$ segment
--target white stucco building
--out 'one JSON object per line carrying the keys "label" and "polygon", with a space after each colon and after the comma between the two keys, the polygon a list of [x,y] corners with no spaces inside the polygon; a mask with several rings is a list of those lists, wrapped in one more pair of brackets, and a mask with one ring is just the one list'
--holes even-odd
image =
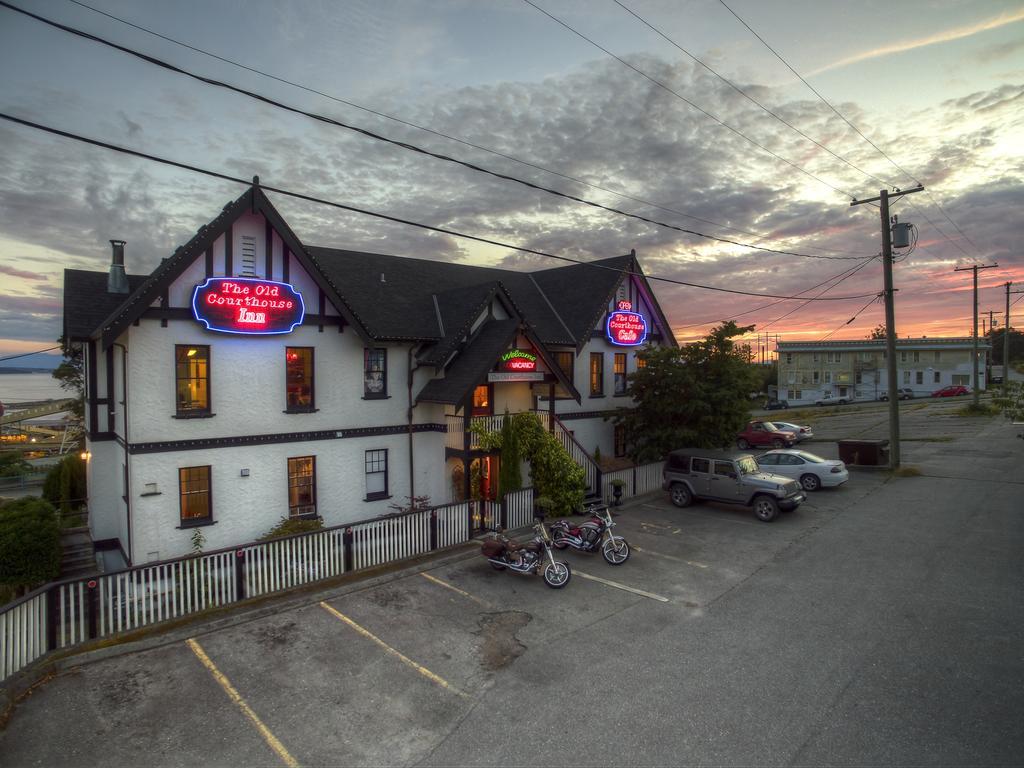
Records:
{"label": "white stucco building", "polygon": [[252,541],[286,517],[321,517],[325,525],[337,525],[386,514],[415,494],[441,504],[467,494],[492,495],[498,457],[474,450],[465,419],[533,409],[555,416],[558,427],[572,433],[586,453],[625,454],[606,412],[629,403],[625,377],[636,368],[636,351],[644,344],[676,344],[634,254],[529,273],[311,246],[301,243],[256,183],[149,275],[127,276],[123,264],[124,243],[116,240],[110,273],[65,270],[64,329],[68,342],[84,345],[90,525],[95,545],[133,565],[188,554],[195,529],[201,530],[207,550]]}

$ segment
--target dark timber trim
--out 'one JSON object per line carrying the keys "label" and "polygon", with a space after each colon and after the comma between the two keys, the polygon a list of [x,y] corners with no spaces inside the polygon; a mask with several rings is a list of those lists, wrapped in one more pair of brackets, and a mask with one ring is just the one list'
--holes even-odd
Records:
{"label": "dark timber trim", "polygon": [[233,220],[225,229],[224,233],[225,247],[225,262],[224,273],[227,277],[233,275]]}
{"label": "dark timber trim", "polygon": [[265,274],[267,280],[273,280],[273,228],[269,220],[265,218]]}
{"label": "dark timber trim", "polygon": [[[323,430],[255,435],[243,435],[215,438],[139,443],[129,444],[128,451],[133,454],[157,453],[270,444],[342,439],[390,435],[405,435],[409,430],[409,424],[376,427]],[[437,423],[424,423],[412,425],[412,432],[446,432],[446,425]]]}

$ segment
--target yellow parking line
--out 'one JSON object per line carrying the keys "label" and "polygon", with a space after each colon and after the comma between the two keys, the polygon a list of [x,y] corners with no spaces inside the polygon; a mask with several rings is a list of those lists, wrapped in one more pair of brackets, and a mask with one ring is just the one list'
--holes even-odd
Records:
{"label": "yellow parking line", "polygon": [[485,607],[491,607],[488,602],[465,591],[443,580],[421,571],[420,575],[432,582],[461,595]]}
{"label": "yellow parking line", "polygon": [[585,579],[591,580],[597,582],[625,591],[662,602],[671,602],[668,598],[631,587],[615,582],[581,572],[574,569],[573,574]]}
{"label": "yellow parking line", "polygon": [[459,690],[443,679],[429,670],[413,661],[349,618],[341,613],[325,602],[321,602],[320,606],[348,625],[360,634],[376,643],[387,652],[400,660],[434,683],[464,698],[470,698],[469,695]]}
{"label": "yellow parking line", "polygon": [[698,568],[705,569],[709,567],[708,565],[692,561],[687,560],[673,556],[633,546],[633,550],[682,563]]}
{"label": "yellow parking line", "polygon": [[189,638],[186,643],[225,691],[229,697],[253,723],[266,742],[289,768],[298,768],[299,764],[283,745],[270,731],[232,685],[225,675],[220,672],[195,639]]}

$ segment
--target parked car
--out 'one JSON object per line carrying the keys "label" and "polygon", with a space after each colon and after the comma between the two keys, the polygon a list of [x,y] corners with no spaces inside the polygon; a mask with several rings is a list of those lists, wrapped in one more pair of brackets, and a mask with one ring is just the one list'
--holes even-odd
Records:
{"label": "parked car", "polygon": [[816,491],[823,487],[835,487],[849,480],[849,474],[843,461],[825,459],[815,454],[800,450],[783,450],[771,450],[757,458],[758,465],[766,471],[798,480],[805,491]]}
{"label": "parked car", "polygon": [[819,398],[815,400],[815,405],[821,406],[830,405],[844,405],[850,402],[850,398],[834,396],[831,392],[826,392]]}
{"label": "parked car", "polygon": [[[906,400],[913,399],[915,395],[913,389],[909,388],[899,388],[897,391],[897,400]],[[878,398],[881,401],[889,401],[889,396],[887,392],[882,392]]]}
{"label": "parked car", "polygon": [[796,434],[792,431],[779,430],[772,422],[755,420],[749,422],[742,432],[737,435],[736,441],[738,449],[745,450],[753,446],[761,446],[779,448],[790,447],[797,443]]}
{"label": "parked car", "polygon": [[788,422],[774,421],[771,423],[779,430],[793,432],[797,438],[797,442],[801,442],[813,438],[813,431],[811,426],[803,426]]}
{"label": "parked car", "polygon": [[663,470],[663,489],[669,492],[672,503],[680,507],[689,506],[694,500],[703,499],[751,507],[759,521],[770,522],[776,518],[780,510],[789,511],[797,508],[806,498],[798,482],[786,477],[771,474],[760,468],[752,455],[746,452],[697,449],[681,449],[670,452]]}
{"label": "parked car", "polygon": [[770,399],[765,402],[764,407],[765,410],[776,410],[787,409],[789,408],[789,404],[787,400],[782,400]]}
{"label": "parked car", "polygon": [[961,385],[951,385],[935,391],[930,395],[933,397],[950,397],[970,394],[970,390],[968,387]]}

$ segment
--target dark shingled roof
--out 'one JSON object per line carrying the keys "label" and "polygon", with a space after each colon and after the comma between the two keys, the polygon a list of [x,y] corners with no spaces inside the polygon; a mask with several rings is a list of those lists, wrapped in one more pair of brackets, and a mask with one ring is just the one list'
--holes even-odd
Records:
{"label": "dark shingled roof", "polygon": [[446,371],[444,378],[430,380],[417,395],[417,401],[433,402],[460,405],[476,385],[485,378],[487,373],[514,337],[519,327],[519,321],[515,319],[488,320],[470,341]]}
{"label": "dark shingled roof", "polygon": [[130,294],[112,294],[107,291],[108,273],[71,269],[64,269],[64,335],[67,340],[88,340],[94,331],[123,304],[150,278],[146,275],[127,275]]}

